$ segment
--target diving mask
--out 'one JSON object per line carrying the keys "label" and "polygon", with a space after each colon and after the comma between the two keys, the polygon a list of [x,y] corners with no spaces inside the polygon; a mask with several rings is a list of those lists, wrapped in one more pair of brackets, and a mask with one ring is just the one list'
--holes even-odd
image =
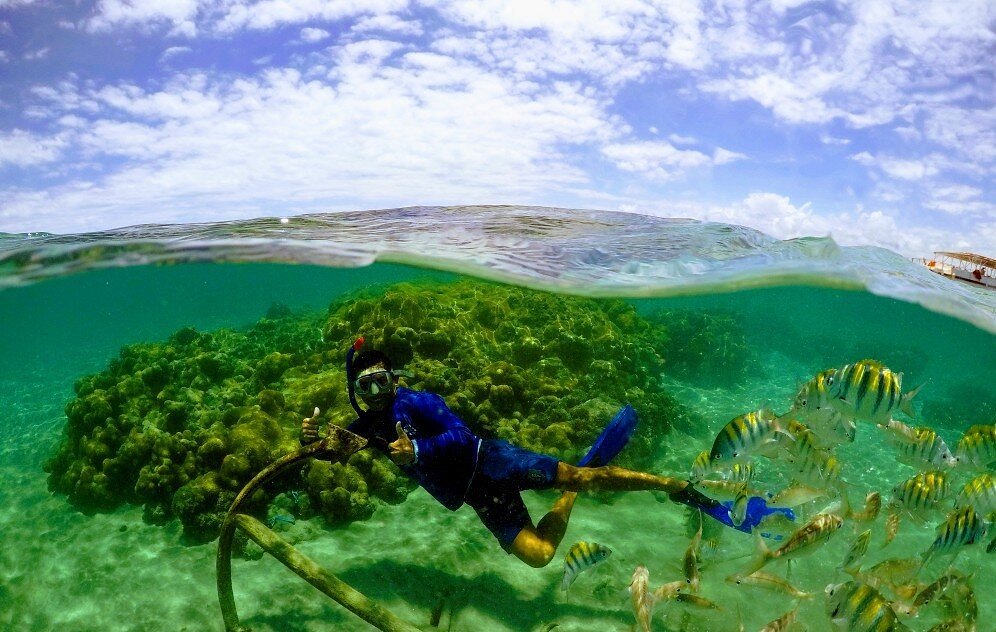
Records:
{"label": "diving mask", "polygon": [[362,396],[376,395],[383,391],[388,390],[392,387],[394,376],[393,372],[383,369],[362,374],[355,379],[354,386],[356,393]]}

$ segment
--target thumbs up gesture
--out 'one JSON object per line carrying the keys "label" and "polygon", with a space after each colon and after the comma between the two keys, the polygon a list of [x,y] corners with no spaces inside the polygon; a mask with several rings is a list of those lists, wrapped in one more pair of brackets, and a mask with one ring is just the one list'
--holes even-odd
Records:
{"label": "thumbs up gesture", "polygon": [[319,439],[319,423],[317,419],[320,413],[320,409],[315,406],[312,416],[302,419],[300,441],[302,445],[307,445]]}
{"label": "thumbs up gesture", "polygon": [[390,458],[396,465],[407,465],[415,461],[415,457],[413,444],[403,430],[400,422],[396,422],[396,431],[399,438],[388,445]]}

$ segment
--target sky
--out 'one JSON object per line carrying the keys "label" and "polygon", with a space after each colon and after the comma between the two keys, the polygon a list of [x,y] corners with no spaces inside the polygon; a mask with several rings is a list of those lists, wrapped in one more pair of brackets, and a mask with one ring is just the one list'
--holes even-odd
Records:
{"label": "sky", "polygon": [[937,250],[970,250],[996,257],[996,4],[989,0],[866,0],[850,2],[645,0],[295,0],[0,0],[0,232],[83,232],[144,223],[201,222],[417,205],[520,204],[624,211],[743,224],[780,238],[830,235],[843,245],[880,245],[912,257]]}

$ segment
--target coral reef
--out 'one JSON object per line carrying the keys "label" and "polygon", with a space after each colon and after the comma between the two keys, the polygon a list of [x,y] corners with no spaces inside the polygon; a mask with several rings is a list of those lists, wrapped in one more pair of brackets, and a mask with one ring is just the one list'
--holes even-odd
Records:
{"label": "coral reef", "polygon": [[735,314],[718,311],[666,310],[657,310],[649,316],[649,320],[666,331],[666,342],[661,353],[666,360],[666,370],[669,375],[710,385],[729,386],[743,381],[751,371],[756,370],[759,364],[756,356],[748,346],[745,328]]}
{"label": "coral reef", "polygon": [[[183,328],[163,343],[130,345],[101,373],[78,379],[75,398],[67,404],[65,439],[46,465],[50,487],[83,511],[107,511],[122,503],[144,504],[147,521],[181,520],[187,541],[201,542],[215,538],[220,520],[238,490],[268,463],[296,448],[300,419],[319,406],[323,422],[345,426],[355,417],[345,396],[343,354],[356,336],[365,334],[369,345],[384,350],[415,375],[405,385],[437,392],[480,436],[497,437],[571,461],[578,458],[621,405],[631,402],[641,416],[641,426],[619,463],[644,467],[656,455],[671,424],[691,425],[698,421],[659,387],[664,368],[694,365],[671,341],[672,332],[701,327],[689,315],[674,324],[664,314],[647,321],[623,300],[598,301],[469,280],[433,285],[399,284],[334,301],[326,315],[296,314],[279,305],[247,331],[221,330],[209,333]],[[290,514],[298,518],[321,515],[334,524],[369,518],[378,502],[400,503],[414,487],[387,459],[373,451],[363,451],[341,465],[313,460],[294,476],[286,476],[252,498],[249,507],[263,520],[273,498],[295,498]],[[695,337],[729,334],[730,323],[710,321]],[[740,358],[741,338],[735,349],[723,358]],[[696,370],[707,370],[709,360],[700,360]]]}

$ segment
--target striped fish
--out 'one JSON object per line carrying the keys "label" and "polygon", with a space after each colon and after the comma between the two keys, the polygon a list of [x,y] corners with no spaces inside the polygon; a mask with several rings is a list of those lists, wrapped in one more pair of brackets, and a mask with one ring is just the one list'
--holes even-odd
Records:
{"label": "striped fish", "polygon": [[827,378],[834,376],[836,368],[830,368],[819,373],[811,379],[801,388],[793,402],[791,413],[799,416],[809,422],[811,417],[828,408],[829,398],[827,387]]}
{"label": "striped fish", "polygon": [[923,385],[907,393],[902,392],[902,373],[895,373],[877,361],[866,359],[840,368],[825,379],[829,404],[843,414],[855,419],[884,424],[891,418],[894,412],[901,410],[914,419],[915,415],[910,401],[919,391]]}
{"label": "striped fish", "polygon": [[955,456],[958,465],[969,468],[990,469],[996,462],[996,425],[974,425],[967,430],[957,444]]}
{"label": "striped fish", "polygon": [[947,475],[938,471],[923,472],[893,487],[893,503],[915,512],[920,512],[935,509],[939,503],[948,497],[950,488]]}
{"label": "striped fish", "polygon": [[861,580],[876,588],[884,583],[894,590],[901,586],[907,585],[916,577],[919,567],[919,560],[915,558],[889,558],[879,563],[860,575]]}
{"label": "striped fish", "polygon": [[744,483],[748,483],[753,479],[754,471],[754,466],[749,463],[734,463],[728,472],[724,473],[724,478],[730,481]]}
{"label": "striped fish", "polygon": [[783,632],[795,623],[797,618],[798,605],[797,607],[765,625],[761,630],[761,632]]}
{"label": "striped fish", "polygon": [[932,557],[937,554],[957,553],[961,548],[975,543],[984,538],[987,531],[987,525],[977,514],[973,506],[969,505],[951,513],[945,521],[937,527],[937,535],[933,543],[923,555],[922,567],[927,564]]}
{"label": "striped fish", "polygon": [[740,488],[734,501],[729,511],[729,516],[734,526],[739,527],[745,520],[749,497],[748,493],[749,489],[747,483],[743,483]]}
{"label": "striped fish", "polygon": [[915,614],[918,610],[932,602],[950,587],[956,583],[965,579],[965,575],[958,571],[950,568],[949,571],[936,580],[919,591],[916,595],[912,604],[911,613]]}
{"label": "striped fish", "polygon": [[722,467],[738,462],[745,462],[755,455],[771,456],[779,446],[779,437],[788,435],[789,440],[793,439],[782,427],[774,413],[769,409],[763,409],[738,416],[726,424],[716,437],[709,456],[712,467]]}
{"label": "striped fish", "polygon": [[691,539],[683,557],[683,569],[685,577],[685,581],[693,592],[698,592],[700,586],[701,578],[698,563],[699,550],[702,542],[702,530],[703,520],[701,512],[697,512],[699,515],[699,526],[695,536]]}
{"label": "striped fish", "polygon": [[881,494],[877,491],[872,491],[866,495],[864,507],[861,511],[852,513],[851,518],[856,521],[861,522],[867,522],[874,521],[881,509]]}
{"label": "striped fish", "polygon": [[751,575],[762,568],[771,561],[777,559],[794,559],[812,551],[819,545],[824,544],[843,524],[842,518],[834,514],[828,513],[820,513],[813,517],[809,522],[792,534],[782,546],[772,552],[765,545],[758,531],[755,531],[757,551],[749,567],[739,575],[744,576]]}
{"label": "striped fish", "polygon": [[806,484],[820,488],[837,487],[840,481],[841,466],[836,457],[819,450],[814,449],[806,452],[805,456],[794,457],[789,459],[797,471],[797,478]]}
{"label": "striped fish", "polygon": [[954,466],[957,462],[944,441],[933,429],[926,427],[913,428],[914,440],[899,442],[899,461],[915,467],[928,467],[933,468]]}
{"label": "striped fish", "polygon": [[654,594],[649,590],[649,570],[641,564],[635,569],[628,589],[630,593],[634,615],[638,626],[644,632],[650,632],[654,606],[656,601]]}
{"label": "striped fish", "polygon": [[593,567],[608,558],[612,551],[607,547],[594,543],[579,541],[569,549],[565,557],[565,569],[562,584],[562,590],[567,591],[570,586],[579,574]]}
{"label": "striped fish", "polygon": [[900,511],[898,507],[890,504],[885,523],[885,541],[883,546],[888,545],[897,535],[900,527],[901,515]]}
{"label": "striped fish", "polygon": [[711,465],[708,451],[701,451],[696,457],[693,462],[690,473],[690,481],[697,482],[703,479],[714,470]]}
{"label": "striped fish", "polygon": [[858,564],[865,554],[867,552],[871,536],[871,530],[869,529],[860,534],[851,545],[840,568],[846,570],[860,568]]}
{"label": "striped fish", "polygon": [[852,419],[831,408],[826,408],[823,413],[811,416],[808,420],[809,429],[818,437],[818,447],[832,448],[842,444],[854,442],[856,435],[856,425]]}
{"label": "striped fish", "polygon": [[898,618],[886,599],[876,590],[869,585],[853,581],[849,581],[841,584],[828,584],[825,590],[826,600],[826,612],[837,626],[849,632],[881,632],[909,630]]}
{"label": "striped fish", "polygon": [[967,505],[972,505],[979,516],[988,516],[996,511],[996,477],[988,473],[984,473],[969,482],[963,487],[956,500],[954,508],[958,509]]}

